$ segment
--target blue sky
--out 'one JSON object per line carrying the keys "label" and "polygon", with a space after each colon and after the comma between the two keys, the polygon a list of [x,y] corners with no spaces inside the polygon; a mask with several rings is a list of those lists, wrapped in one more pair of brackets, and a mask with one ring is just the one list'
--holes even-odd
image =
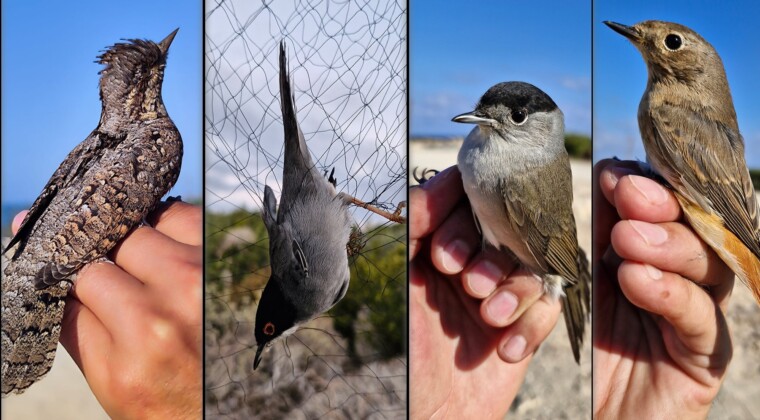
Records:
{"label": "blue sky", "polygon": [[176,28],[180,30],[171,47],[164,80],[163,95],[167,110],[182,134],[185,149],[180,178],[171,195],[181,194],[185,199],[200,198],[202,191],[202,36],[202,5],[200,1],[123,1],[119,2],[79,1],[74,2],[2,1],[2,141],[3,203],[31,203],[65,156],[96,127],[99,119],[98,72],[102,66],[93,62],[103,49],[125,38],[142,38],[159,41]]}
{"label": "blue sky", "polygon": [[531,83],[548,93],[565,113],[567,131],[591,135],[591,4],[589,0],[558,1],[542,2],[540,8],[530,1],[499,1],[453,2],[426,0],[411,0],[410,6],[410,135],[447,135],[465,136],[473,126],[451,122],[453,116],[472,110],[480,97],[490,86],[503,81],[519,80]]}
{"label": "blue sky", "polygon": [[687,26],[696,31],[712,44],[722,58],[732,92],[740,129],[744,137],[749,167],[760,168],[760,76],[760,46],[758,34],[758,22],[760,18],[760,1],[690,1],[670,0],[665,2],[657,0],[632,2],[595,1],[594,9],[594,159],[615,155],[621,158],[644,160],[645,154],[640,139],[636,117],[639,101],[645,88],[647,75],[644,61],[634,46],[626,39],[605,26],[601,21],[610,20],[629,25],[642,21],[654,19],[677,22]]}

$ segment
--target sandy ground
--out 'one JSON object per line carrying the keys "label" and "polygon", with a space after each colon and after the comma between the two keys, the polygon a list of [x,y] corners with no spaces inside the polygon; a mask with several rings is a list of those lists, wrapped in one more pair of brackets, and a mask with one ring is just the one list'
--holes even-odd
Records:
{"label": "sandy ground", "polygon": [[80,370],[63,347],[59,344],[55,361],[51,370],[45,378],[33,385],[24,393],[20,395],[12,395],[2,399],[2,418],[12,420],[16,419],[41,420],[56,419],[67,420],[79,419],[83,420],[108,419],[108,417],[92,393]]}
{"label": "sandy ground", "polygon": [[[1,408],[2,418],[13,420],[18,419],[33,420],[62,419],[60,420],[77,419],[86,420],[107,419],[108,417],[92,393],[82,373],[64,348],[59,344],[54,363],[50,372],[42,379],[33,385],[20,395],[13,394],[1,399]],[[3,249],[9,238],[3,238]],[[1,267],[5,269],[5,257]]]}

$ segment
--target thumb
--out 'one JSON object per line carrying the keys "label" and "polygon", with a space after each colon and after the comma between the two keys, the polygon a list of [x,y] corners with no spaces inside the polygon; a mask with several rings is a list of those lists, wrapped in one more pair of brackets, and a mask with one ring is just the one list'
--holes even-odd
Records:
{"label": "thumb", "polygon": [[11,225],[12,233],[15,235],[19,229],[21,224],[26,216],[29,212],[28,210],[23,210],[14,217]]}

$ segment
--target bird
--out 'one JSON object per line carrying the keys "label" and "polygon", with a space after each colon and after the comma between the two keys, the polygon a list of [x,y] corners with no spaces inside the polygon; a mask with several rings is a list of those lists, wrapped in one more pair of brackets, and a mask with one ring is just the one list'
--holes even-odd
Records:
{"label": "bird", "polygon": [[332,173],[330,182],[324,179],[314,164],[297,120],[284,42],[281,41],[279,53],[279,75],[280,97],[284,134],[283,184],[279,209],[272,189],[265,185],[262,217],[269,236],[269,247],[271,274],[260,298],[255,318],[255,337],[257,345],[253,368],[257,369],[262,359],[263,351],[277,340],[295,332],[299,326],[330,309],[344,297],[348,289],[350,276],[347,248],[352,226],[352,221],[347,209],[350,200],[348,196],[337,192]]}
{"label": "bird", "polygon": [[760,221],[755,194],[744,156],[744,142],[738,126],[736,114],[722,60],[712,45],[692,29],[677,23],[649,20],[630,26],[608,21],[603,22],[633,43],[644,58],[648,71],[648,82],[638,108],[638,121],[647,161],[655,173],[665,180],[677,199],[688,222],[702,240],[710,246],[733,272],[752,292],[760,305]]}
{"label": "bird", "polygon": [[125,40],[106,49],[95,62],[104,65],[100,73],[99,90],[102,107],[98,126],[66,156],[36,199],[3,253],[9,256],[2,284],[2,394],[21,393],[47,373],[54,361],[66,298],[79,270],[89,263],[104,259],[110,250],[135,227],[141,224],[175,183],[179,175],[183,150],[182,140],[164,105],[161,91],[168,50],[179,29],[175,29],[159,43],[138,39]]}
{"label": "bird", "polygon": [[458,154],[457,165],[461,173],[464,190],[470,203],[477,226],[483,238],[484,247],[488,244],[509,254],[542,279],[544,293],[554,299],[561,299],[566,326],[575,360],[580,364],[580,354],[590,307],[590,287],[591,277],[586,256],[578,244],[575,220],[572,210],[572,177],[568,154],[564,146],[564,116],[550,96],[533,85],[523,82],[503,82],[490,87],[480,99],[474,111],[454,116],[452,122],[477,124],[463,142]]}

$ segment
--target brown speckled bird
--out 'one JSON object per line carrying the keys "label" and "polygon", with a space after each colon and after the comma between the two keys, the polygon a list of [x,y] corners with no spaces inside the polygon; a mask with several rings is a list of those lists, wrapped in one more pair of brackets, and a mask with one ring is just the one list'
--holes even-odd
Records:
{"label": "brown speckled bird", "polygon": [[72,150],[47,183],[4,252],[9,258],[2,282],[2,394],[21,393],[50,370],[58,343],[65,300],[77,272],[86,265],[103,257],[152,211],[175,183],[179,175],[182,155],[182,139],[164,107],[161,91],[168,50],[176,34],[176,30],[159,43],[143,40],[132,40],[112,46],[99,56],[98,62],[104,65],[99,83],[102,112],[98,126],[86,139]]}

